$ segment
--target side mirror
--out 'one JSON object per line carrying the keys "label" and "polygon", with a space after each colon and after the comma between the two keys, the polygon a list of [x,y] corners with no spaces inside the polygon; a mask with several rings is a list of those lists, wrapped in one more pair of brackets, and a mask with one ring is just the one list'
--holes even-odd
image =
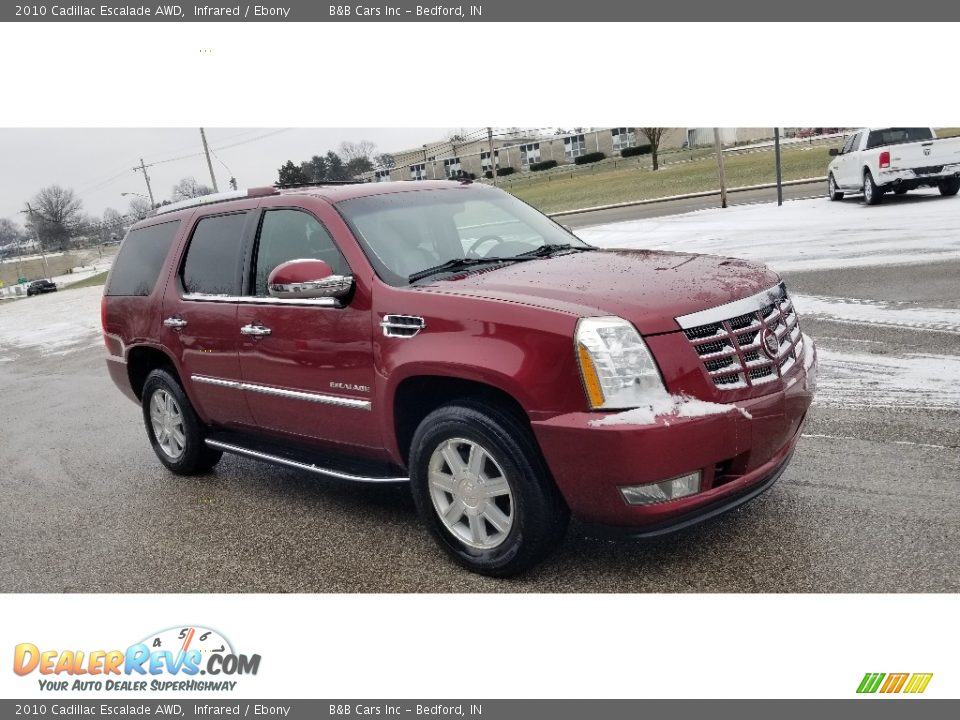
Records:
{"label": "side mirror", "polygon": [[830,148],[828,151],[829,156],[839,156],[841,153],[840,149],[836,148]]}
{"label": "side mirror", "polygon": [[278,265],[269,275],[267,283],[269,295],[274,298],[287,299],[341,298],[347,295],[353,287],[353,276],[335,275],[326,261],[311,259],[294,259]]}

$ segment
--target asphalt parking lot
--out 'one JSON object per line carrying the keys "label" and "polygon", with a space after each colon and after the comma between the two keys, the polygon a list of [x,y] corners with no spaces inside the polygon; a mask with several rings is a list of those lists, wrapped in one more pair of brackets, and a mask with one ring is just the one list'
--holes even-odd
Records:
{"label": "asphalt parking lot", "polygon": [[[11,592],[882,592],[960,592],[960,263],[960,200],[929,196],[866,209],[855,200],[829,206],[804,206],[804,212],[838,214],[837,228],[862,228],[861,239],[845,246],[854,261],[840,261],[830,247],[805,246],[786,258],[775,244],[755,251],[774,255],[802,314],[804,331],[816,340],[821,352],[821,389],[792,464],[775,487],[750,505],[694,529],[653,541],[617,541],[588,538],[576,524],[550,560],[523,578],[506,581],[475,577],[450,563],[419,526],[406,487],[354,486],[226,455],[211,475],[184,479],[168,474],[156,460],[144,436],[140,411],[114,388],[106,373],[96,327],[55,351],[3,330],[14,320],[13,305],[0,306],[0,499],[0,590]],[[944,237],[902,254],[888,229],[912,214],[928,217]],[[673,234],[702,232],[685,220],[653,219],[636,231],[669,245]],[[704,246],[752,221],[751,232],[764,233],[767,215],[741,215],[702,233]],[[95,323],[100,303],[94,291],[77,290],[16,302],[52,304],[73,293],[77,306],[92,302]],[[877,262],[856,261],[867,253]]]}

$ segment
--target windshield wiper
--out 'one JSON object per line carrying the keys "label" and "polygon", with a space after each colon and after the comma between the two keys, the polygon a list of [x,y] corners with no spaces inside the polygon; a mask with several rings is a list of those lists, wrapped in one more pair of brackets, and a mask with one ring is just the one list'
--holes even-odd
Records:
{"label": "windshield wiper", "polygon": [[413,283],[434,274],[449,271],[453,271],[481,264],[498,263],[519,262],[534,259],[533,257],[527,256],[517,256],[515,257],[492,257],[474,258],[470,257],[460,258],[454,258],[438,265],[421,270],[411,274],[408,277],[408,282]]}
{"label": "windshield wiper", "polygon": [[591,246],[585,246],[575,245],[567,243],[561,244],[545,244],[531,251],[522,253],[517,257],[528,257],[532,258],[549,256],[559,252],[574,250],[577,251],[592,251],[597,249]]}

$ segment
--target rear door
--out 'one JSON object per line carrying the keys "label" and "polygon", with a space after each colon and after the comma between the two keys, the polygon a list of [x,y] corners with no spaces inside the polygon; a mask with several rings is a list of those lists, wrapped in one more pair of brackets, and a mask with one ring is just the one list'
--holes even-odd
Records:
{"label": "rear door", "polygon": [[295,259],[320,259],[328,263],[336,274],[351,275],[351,269],[328,228],[334,223],[344,233],[328,205],[311,209],[278,206],[261,209],[250,265],[246,278],[246,301],[240,305],[237,324],[241,328],[240,357],[244,386],[254,419],[263,430],[344,445],[381,448],[379,428],[371,413],[374,383],[370,290],[364,283],[358,282],[351,296],[340,302],[329,298],[297,300],[280,300],[269,296],[266,282],[270,272],[281,263]]}
{"label": "rear door", "polygon": [[242,389],[238,347],[240,337],[237,316],[242,284],[244,246],[254,227],[248,224],[255,214],[252,210],[205,216],[195,219],[177,274],[168,284],[163,303],[163,344],[175,353],[181,372],[181,378],[195,407],[206,422],[226,427],[251,427],[254,423]]}

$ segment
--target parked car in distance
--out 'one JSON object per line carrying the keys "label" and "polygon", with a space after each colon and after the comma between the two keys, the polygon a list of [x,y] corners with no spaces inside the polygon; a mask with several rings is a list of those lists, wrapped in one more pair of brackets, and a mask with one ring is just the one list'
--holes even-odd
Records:
{"label": "parked car in distance", "polygon": [[873,205],[880,203],[887,192],[902,194],[921,187],[937,187],[942,195],[953,196],[960,192],[960,138],[937,139],[933,128],[865,128],[853,133],[841,149],[831,148],[830,155],[834,157],[828,168],[828,196],[832,201],[840,200],[848,193],[863,193],[866,204]]}
{"label": "parked car in distance", "polygon": [[37,295],[57,291],[57,285],[49,279],[41,279],[30,282],[27,287],[27,296]]}
{"label": "parked car in distance", "polygon": [[146,434],[161,463],[180,476],[208,471],[228,452],[348,482],[408,482],[420,517],[442,548],[465,568],[493,576],[516,575],[540,560],[561,542],[571,513],[583,521],[637,536],[663,535],[739,506],[769,488],[785,470],[799,437],[815,389],[816,355],[779,276],[761,265],[728,258],[683,253],[595,249],[509,193],[469,181],[422,181],[242,190],[167,206],[130,228],[104,287],[102,318],[109,373],[118,387],[142,408]]}

